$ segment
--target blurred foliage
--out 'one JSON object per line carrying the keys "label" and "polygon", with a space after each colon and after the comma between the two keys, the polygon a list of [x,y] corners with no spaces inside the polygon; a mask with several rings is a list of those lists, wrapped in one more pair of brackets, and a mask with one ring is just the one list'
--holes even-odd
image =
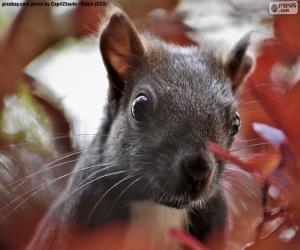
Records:
{"label": "blurred foliage", "polygon": [[[300,14],[291,16],[274,16],[274,22],[275,38],[263,42],[260,46],[261,52],[257,59],[256,68],[249,78],[245,88],[239,96],[240,101],[249,104],[240,107],[243,118],[246,123],[242,132],[245,138],[261,137],[265,143],[258,145],[251,150],[254,154],[246,159],[241,158],[238,153],[225,150],[216,145],[211,145],[211,150],[224,159],[234,163],[247,171],[252,172],[263,190],[262,205],[264,212],[256,231],[256,238],[245,248],[250,250],[271,249],[300,249],[300,234],[299,230],[300,220],[300,202],[299,197],[300,185],[300,119],[299,115],[300,109],[300,80],[294,77],[300,72],[294,70],[299,60]],[[249,107],[256,111],[249,113]]]}
{"label": "blurred foliage", "polygon": [[8,141],[13,142],[18,141],[29,142],[28,146],[33,146],[32,150],[38,150],[42,152],[54,152],[54,146],[52,143],[52,139],[53,137],[51,123],[46,113],[36,100],[32,96],[28,88],[25,84],[21,84],[17,94],[13,96],[7,96],[4,101],[4,107],[2,111],[1,118],[1,130],[7,140]]}
{"label": "blurred foliage", "polygon": [[[59,194],[68,178],[63,178],[47,189],[48,183],[65,174],[70,172],[79,155],[71,141],[70,123],[54,93],[26,75],[23,71],[26,66],[50,48],[52,52],[59,53],[59,49],[79,41],[88,41],[87,36],[97,36],[100,23],[105,14],[105,8],[77,8],[53,15],[51,8],[0,8],[0,115],[0,172],[0,217],[6,219],[0,220],[0,249],[23,249],[30,239],[36,225],[53,199]],[[179,1],[151,1],[123,1],[118,1],[128,12],[132,19],[138,18],[139,28],[149,30],[158,31],[158,35],[183,44],[194,43],[188,37],[186,32],[191,31],[183,22],[184,16],[175,14],[174,10]],[[159,19],[147,14],[158,7],[164,9]],[[157,29],[158,25],[166,20],[167,25],[162,29]],[[58,164],[59,168],[50,167],[46,172],[44,168],[51,166],[51,162]],[[168,26],[174,24],[174,28],[168,31]],[[176,32],[180,32],[180,36],[176,36]],[[65,154],[71,152],[69,156]],[[57,159],[60,155],[61,160]]]}
{"label": "blurred foliage", "polygon": [[[236,249],[300,249],[299,219],[300,215],[299,185],[300,181],[300,82],[295,76],[300,53],[300,14],[293,16],[277,16],[267,21],[273,21],[275,38],[264,41],[259,45],[260,52],[257,58],[256,66],[245,86],[238,94],[243,127],[240,135],[244,143],[237,143],[233,151],[227,151],[216,145],[211,145],[211,150],[226,160],[253,174],[252,176],[237,168],[226,173],[239,182],[239,187],[230,186],[230,192],[237,198],[230,201],[245,204],[247,212],[235,204],[231,205],[230,229],[227,246],[229,250]],[[0,69],[10,77],[0,74],[1,122],[0,145],[0,166],[7,166],[12,174],[8,181],[1,174],[0,183],[1,190],[0,198],[10,204],[7,209],[18,206],[18,192],[32,194],[32,189],[29,185],[5,196],[5,190],[9,184],[17,182],[29,174],[35,173],[50,160],[76,150],[70,142],[70,122],[50,90],[37,91],[38,87],[23,78],[23,69],[40,54],[62,41],[67,41],[96,34],[104,10],[89,8],[81,8],[73,10],[65,16],[70,21],[52,25],[58,16],[52,16],[46,11],[43,16],[40,12],[33,14],[29,7],[26,14],[31,18],[36,14],[33,24],[46,22],[42,31],[47,35],[39,37],[40,33],[25,33],[26,43],[30,47],[25,47],[26,60],[21,59],[22,53],[15,53],[14,48],[21,49],[25,40],[15,35],[24,29],[22,16],[18,16],[9,30],[8,40],[2,40],[0,44]],[[184,45],[196,44],[187,34],[195,31],[184,23],[186,14],[177,12],[176,7],[180,1],[174,0],[164,1],[158,0],[154,1],[120,0],[118,2],[127,12],[140,30],[149,30],[168,42]],[[98,249],[99,244],[104,249],[118,249],[126,227],[116,225],[89,235],[76,235],[72,249]],[[196,250],[209,249],[188,234],[175,229],[170,232],[174,238],[184,245]],[[32,229],[44,212],[29,200],[29,205],[21,217],[25,221],[33,215],[34,221],[29,220],[28,225]],[[14,235],[21,230],[16,220],[7,220],[9,225],[0,223],[0,233]],[[0,7],[0,32],[7,28],[13,14]],[[143,232],[139,229],[130,241],[134,249],[146,249],[142,242]],[[12,239],[18,249],[22,249],[30,237],[31,230],[24,239]],[[38,175],[31,179],[37,186],[44,183],[45,179]],[[48,204],[51,199],[43,200],[45,196],[40,196],[38,202]],[[55,176],[59,176],[69,168],[62,168]],[[57,32],[57,27],[64,28],[62,33]],[[46,173],[46,177],[51,179],[53,173]],[[18,71],[9,64],[19,66]],[[20,159],[21,166],[13,161]],[[256,198],[249,194],[254,191]],[[244,240],[241,234],[247,235]],[[13,52],[9,56],[6,51]]]}
{"label": "blurred foliage", "polygon": [[[0,7],[0,39],[3,31],[4,33],[4,31],[8,26],[11,22],[14,16],[15,16],[15,12],[13,11],[8,11],[7,9]],[[1,0],[0,3],[1,5]]]}

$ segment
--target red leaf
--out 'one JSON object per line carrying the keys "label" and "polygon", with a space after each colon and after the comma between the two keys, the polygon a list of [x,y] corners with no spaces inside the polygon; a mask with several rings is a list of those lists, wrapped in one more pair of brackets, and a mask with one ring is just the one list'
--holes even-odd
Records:
{"label": "red leaf", "polygon": [[218,145],[213,143],[209,143],[207,148],[225,160],[228,160],[244,169],[245,170],[249,172],[253,172],[253,166],[243,161],[226,149],[225,149]]}
{"label": "red leaf", "polygon": [[247,163],[253,165],[251,166],[255,166],[255,171],[259,173],[259,175],[264,176],[262,177],[267,177],[275,170],[276,170],[280,161],[280,156],[275,154],[262,154],[264,153],[255,155],[248,160]]}
{"label": "red leaf", "polygon": [[282,112],[282,120],[283,128],[289,139],[294,148],[297,152],[296,156],[297,155],[300,155],[300,139],[299,141],[300,135],[300,118],[299,114],[300,108],[299,110],[300,104],[300,82],[298,82],[295,87],[291,89],[286,93],[285,98],[284,112]]}
{"label": "red leaf", "polygon": [[73,20],[74,22],[75,32],[77,36],[82,36],[87,35],[94,34],[98,33],[99,27],[100,23],[101,25],[102,19],[105,15],[107,10],[107,8],[102,6],[94,6],[95,1],[91,0],[86,0],[84,1],[79,1],[82,3],[91,4],[93,5],[88,7],[86,6],[79,6],[75,9],[74,14]]}
{"label": "red leaf", "polygon": [[281,114],[283,111],[284,96],[278,91],[275,91],[271,84],[263,84],[256,82],[253,78],[249,78],[247,82],[247,84],[256,98],[262,105],[263,107],[271,117],[275,123],[280,129],[281,127]]}
{"label": "red leaf", "polygon": [[218,145],[213,143],[209,143],[208,148],[213,152],[222,158],[231,162],[237,165],[243,169],[264,178],[268,176],[271,172],[277,168],[279,160],[279,156],[275,155],[261,154],[263,155],[253,155],[255,156],[246,161],[248,162],[242,160],[236,156],[232,154],[229,150],[223,148]]}
{"label": "red leaf", "polygon": [[284,15],[276,16],[274,19],[274,28],[275,34],[279,40],[291,53],[295,55],[299,55],[300,53],[300,45],[299,40],[300,42],[300,13],[296,14],[298,15]]}
{"label": "red leaf", "polygon": [[172,43],[183,46],[197,45],[197,43],[191,39],[188,35],[188,33],[195,33],[195,30],[183,22],[185,21],[186,15],[185,13],[170,13],[163,10],[156,10],[156,11],[135,19],[134,18],[134,22],[138,30],[150,32],[154,34],[162,39],[167,42]]}
{"label": "red leaf", "polygon": [[119,0],[117,1],[125,12],[132,18],[142,17],[153,10],[160,9],[164,10],[168,12],[173,12],[182,0],[151,0],[153,1],[145,0]]}
{"label": "red leaf", "polygon": [[177,240],[183,245],[194,250],[209,250],[208,247],[203,244],[196,239],[192,236],[181,230],[174,228],[173,227],[170,231],[171,236],[172,236]]}
{"label": "red leaf", "polygon": [[261,51],[260,55],[256,58],[255,68],[252,74],[251,75],[252,78],[261,83],[270,83],[271,81],[271,72],[273,67],[276,62],[282,62],[286,60],[286,54],[283,47],[276,41],[274,40],[266,40],[261,46],[260,51]]}

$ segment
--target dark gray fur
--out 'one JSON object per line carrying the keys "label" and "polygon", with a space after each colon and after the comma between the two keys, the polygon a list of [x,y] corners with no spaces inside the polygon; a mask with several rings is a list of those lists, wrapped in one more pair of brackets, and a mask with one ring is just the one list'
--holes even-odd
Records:
{"label": "dark gray fur", "polygon": [[[214,231],[223,229],[227,218],[227,211],[220,182],[223,166],[207,148],[208,141],[216,143],[229,148],[232,142],[231,128],[237,107],[232,86],[232,77],[226,71],[226,67],[211,48],[202,46],[183,48],[166,44],[148,35],[141,38],[132,27],[127,17],[122,12],[113,15],[101,38],[101,49],[110,80],[109,99],[106,109],[105,119],[89,148],[96,149],[98,158],[92,158],[96,151],[89,151],[82,156],[75,169],[81,169],[95,165],[113,163],[114,167],[99,173],[95,173],[99,168],[91,168],[73,175],[65,191],[52,207],[45,219],[43,220],[29,249],[63,249],[66,238],[62,233],[66,226],[75,224],[81,228],[90,230],[115,221],[127,221],[130,217],[130,204],[135,201],[150,200],[172,207],[194,209],[199,216],[190,214],[190,231],[202,240]],[[113,36],[109,29],[113,22],[117,25],[124,25],[128,32],[130,53],[123,56],[128,62],[128,68],[125,75],[120,76],[106,53],[111,43],[105,44],[106,35]],[[111,190],[91,215],[92,210],[99,198],[110,188],[130,173],[118,174],[95,181],[76,192],[69,198],[65,198],[75,190],[85,179],[86,183],[104,174],[137,168],[143,177],[129,188],[112,208],[116,198],[135,178],[130,178]],[[136,122],[131,113],[132,104],[138,93],[144,93],[151,97],[154,111],[149,113],[149,120],[145,122]],[[50,245],[44,245],[51,236],[57,240]],[[54,217],[59,223],[49,227],[49,223]],[[188,176],[200,176],[198,182],[194,183],[196,177],[192,179]],[[141,43],[148,51],[141,51]],[[239,59],[242,63],[243,55],[239,54]],[[232,66],[239,67],[239,63],[235,62]]]}

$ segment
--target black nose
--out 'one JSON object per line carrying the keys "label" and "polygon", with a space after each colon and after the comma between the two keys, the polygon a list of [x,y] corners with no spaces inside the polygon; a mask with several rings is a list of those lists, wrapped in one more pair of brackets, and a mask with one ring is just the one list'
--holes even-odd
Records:
{"label": "black nose", "polygon": [[210,173],[209,165],[207,161],[203,157],[198,155],[199,156],[194,156],[185,158],[182,163],[184,172],[187,178],[188,178],[193,182],[201,182],[205,180],[209,177]]}

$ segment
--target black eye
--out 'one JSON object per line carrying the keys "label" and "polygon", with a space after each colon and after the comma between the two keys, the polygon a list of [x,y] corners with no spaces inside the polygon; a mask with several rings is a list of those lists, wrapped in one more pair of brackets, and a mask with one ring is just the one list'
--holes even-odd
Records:
{"label": "black eye", "polygon": [[233,136],[237,134],[240,128],[241,124],[240,117],[238,113],[236,111],[236,114],[232,124],[231,131],[231,136]]}
{"label": "black eye", "polygon": [[149,117],[151,109],[150,98],[148,97],[144,94],[139,94],[135,99],[132,105],[131,112],[133,117],[138,121],[145,121],[149,119]]}

